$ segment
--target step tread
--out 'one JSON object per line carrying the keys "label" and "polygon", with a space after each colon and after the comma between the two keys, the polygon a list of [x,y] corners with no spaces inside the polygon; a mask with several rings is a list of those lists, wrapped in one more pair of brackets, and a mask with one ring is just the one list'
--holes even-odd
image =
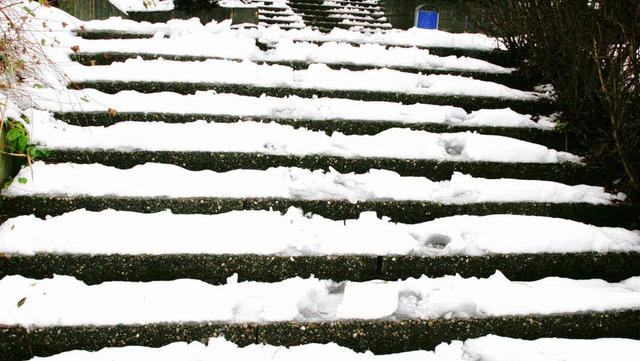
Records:
{"label": "step tread", "polygon": [[330,29],[332,28],[353,29],[362,28],[365,30],[382,30],[391,29],[391,25],[387,23],[372,23],[346,19],[341,20],[334,18],[329,18],[323,19],[322,18],[315,20],[305,19],[305,20],[309,26],[322,27]]}
{"label": "step tread", "polygon": [[357,46],[349,43],[326,42],[320,45],[307,42],[288,42],[270,41],[269,45],[273,48],[268,52],[259,52],[254,39],[247,37],[238,41],[234,49],[224,48],[229,41],[227,37],[208,39],[210,47],[195,49],[184,41],[184,36],[177,39],[169,38],[148,40],[144,39],[121,40],[104,40],[94,41],[83,45],[79,50],[83,54],[96,54],[105,53],[105,57],[111,54],[148,54],[186,57],[191,56],[202,58],[224,58],[260,61],[308,61],[312,62],[364,64],[381,66],[418,68],[426,70],[430,69],[501,73],[512,73],[513,69],[499,66],[480,60],[467,57],[441,56],[433,55],[423,49],[387,47],[383,45],[370,44]]}
{"label": "step tread", "polygon": [[[311,89],[341,91],[395,93],[417,96],[461,96],[531,102],[549,100],[543,93],[518,90],[490,82],[450,75],[440,74],[424,75],[407,73],[386,69],[379,69],[359,71],[335,70],[321,64],[311,64],[307,70],[297,70],[277,65],[260,65],[248,62],[209,59],[201,62],[185,62],[158,60],[131,60],[124,63],[116,63],[107,66],[73,67],[67,72],[71,81],[77,83],[121,82],[194,84],[204,86],[231,84],[269,88]],[[123,83],[121,89],[128,88]]]}
{"label": "step tread", "polygon": [[[549,164],[580,163],[581,158],[572,154],[551,149],[544,146],[506,137],[471,133],[432,133],[404,128],[393,128],[374,135],[347,135],[337,132],[330,134],[274,123],[245,122],[229,123],[208,122],[203,120],[188,123],[124,122],[106,128],[74,125],[37,116],[31,119],[38,132],[33,135],[32,141],[37,142],[47,149],[137,151],[211,152],[230,152],[288,156],[326,156],[355,159],[360,158],[371,158],[465,162],[541,163]],[[397,147],[398,142],[404,145],[401,149]]]}
{"label": "step tread", "polygon": [[[94,126],[108,126],[126,121],[147,122],[187,123],[202,120],[225,123],[233,123],[242,121],[273,122],[290,125],[296,128],[305,128],[310,130],[323,131],[329,134],[337,131],[346,134],[376,134],[391,128],[407,128],[435,133],[456,132],[474,132],[480,134],[499,135],[544,145],[554,149],[564,149],[568,140],[563,133],[550,129],[532,121],[531,116],[524,116],[504,117],[508,122],[499,123],[497,118],[486,117],[481,120],[478,116],[478,122],[468,121],[469,125],[461,125],[446,118],[441,120],[437,114],[419,119],[396,120],[362,119],[299,119],[284,117],[275,117],[271,114],[261,113],[257,110],[253,113],[236,114],[176,113],[169,110],[165,113],[157,113],[150,109],[143,109],[137,112],[117,112],[116,114],[105,111],[88,111],[84,113],[70,112],[58,112],[54,114],[55,118],[71,124]],[[342,113],[340,109],[331,108],[334,116]],[[215,98],[209,98],[207,104],[216,104]],[[249,105],[252,98],[245,98],[245,107]],[[403,118],[410,117],[408,106]],[[383,108],[377,108],[378,116],[384,112]],[[357,102],[353,102],[349,108],[356,108]],[[114,104],[114,99],[101,104]],[[121,109],[116,102],[113,109]],[[112,97],[131,93],[123,92]],[[214,109],[203,109],[203,111],[213,111]],[[352,116],[362,116],[361,112]],[[390,114],[386,119],[394,119]],[[224,108],[215,110],[225,112]],[[141,99],[140,105],[145,100]],[[344,114],[345,118],[350,114]],[[419,122],[423,120],[429,122]]]}
{"label": "step tread", "polygon": [[[237,282],[235,277],[231,277],[226,285],[212,285],[196,280],[157,281],[140,283],[110,282],[88,286],[72,277],[62,276],[39,280],[16,276],[8,276],[0,280],[0,286],[6,307],[0,315],[0,324],[33,327],[101,325],[198,322],[241,323],[302,322],[330,322],[350,320],[431,320],[445,318],[466,319],[488,317],[507,317],[533,314],[538,315],[578,314],[589,312],[605,312],[640,309],[640,282],[637,276],[618,283],[610,283],[600,280],[575,280],[559,278],[549,278],[528,282],[512,282],[498,272],[491,277],[483,279],[448,276],[437,278],[424,277],[392,282],[371,281],[363,282],[295,278],[273,283]],[[24,298],[22,307],[15,307]],[[94,312],[97,307],[103,312]]]}
{"label": "step tread", "polygon": [[[361,213],[357,219],[332,220],[316,215],[305,215],[300,208],[291,208],[285,213],[274,211],[239,211],[210,215],[189,215],[173,214],[169,211],[149,214],[109,210],[98,212],[78,210],[59,216],[41,219],[31,215],[8,219],[0,228],[0,253],[7,255],[30,255],[39,253],[104,255],[225,254],[232,255],[331,256],[349,255],[437,257],[448,256],[483,256],[500,254],[640,252],[640,234],[620,228],[598,227],[558,218],[501,214],[482,216],[457,215],[417,224],[394,223],[371,212]],[[242,227],[251,223],[251,228]],[[75,229],[70,235],[68,229]]]}
{"label": "step tread", "polygon": [[[105,81],[76,81],[68,84],[69,89],[90,89],[109,94],[115,94],[127,90],[147,94],[168,92],[183,95],[191,95],[203,92],[218,94],[226,94],[250,97],[294,98],[321,99],[336,99],[368,102],[368,104],[376,102],[398,103],[411,106],[416,104],[449,106],[461,109],[467,112],[483,110],[499,110],[508,108],[522,114],[550,115],[558,109],[552,100],[547,98],[533,99],[518,99],[487,96],[483,94],[479,96],[408,93],[389,91],[355,90],[331,89],[304,87],[260,86],[248,83],[224,83],[184,82],[130,81]],[[515,92],[523,92],[511,89]]]}
{"label": "step tread", "polygon": [[[441,37],[425,37],[418,34],[407,34],[390,31],[386,33],[376,33],[373,37],[368,34],[345,30],[326,32],[288,32],[283,26],[282,31],[285,37],[297,42],[302,41],[320,44],[330,42],[346,43],[354,45],[371,44],[377,44],[388,47],[397,47],[427,49],[433,54],[443,56],[466,56],[486,60],[499,65],[512,67],[518,65],[506,51],[496,49],[495,44],[483,38],[477,38],[473,40],[463,38],[458,38],[458,34],[445,34]],[[82,31],[75,31],[80,36],[87,39],[101,40],[130,38],[135,39],[149,39],[158,31],[169,32],[168,28],[159,27],[156,31],[141,30],[140,33],[127,33],[120,29],[92,29],[88,28]],[[249,37],[261,38],[261,28],[256,35],[255,29],[235,29],[231,26],[233,30]]]}
{"label": "step tread", "polygon": [[252,344],[266,344],[289,347],[297,345],[316,343],[324,344],[335,343],[358,352],[372,351],[377,354],[386,354],[416,350],[433,349],[443,342],[451,342],[452,338],[466,339],[492,334],[524,339],[536,339],[541,337],[590,339],[607,337],[637,339],[637,329],[640,325],[640,311],[605,312],[548,316],[535,315],[474,319],[382,321],[348,321],[313,323],[229,324],[210,323],[206,324],[182,323],[139,325],[56,327],[9,327],[0,329],[0,337],[8,341],[1,344],[10,353],[21,359],[30,359],[34,354],[45,356],[76,349],[96,351],[105,347],[119,347],[129,345],[139,345],[155,347],[178,341],[187,342],[207,340],[212,337],[223,336],[241,346]]}
{"label": "step tread", "polygon": [[[306,40],[304,41],[366,43],[394,46],[401,46],[427,48],[453,48],[463,51],[492,52],[498,50],[495,39],[490,38],[480,34],[461,34],[440,32],[436,33],[431,32],[427,37],[423,29],[411,29],[409,30],[395,30],[390,32],[377,34],[373,36],[355,32],[337,31],[331,34],[309,31],[302,32],[296,31],[290,32],[286,31],[278,32],[271,30],[270,37],[275,40],[288,39],[295,41]],[[84,25],[83,29],[74,29],[74,32],[81,36],[91,36],[96,38],[103,34],[105,37],[114,36],[142,35],[150,37],[159,32],[170,34],[172,29],[166,23],[152,24],[125,24],[96,21]],[[249,30],[237,30],[229,29],[231,34],[242,37],[261,38],[264,32],[270,29],[262,29],[257,32],[253,29]],[[206,32],[212,31],[204,28],[200,29]],[[180,24],[172,24],[173,29]],[[182,31],[189,31],[188,27]],[[183,30],[178,27],[176,30]]]}
{"label": "step tread", "polygon": [[299,17],[293,16],[280,16],[274,17],[260,16],[259,19],[260,23],[267,24],[283,24],[302,23],[302,21]]}
{"label": "step tread", "polygon": [[532,280],[551,276],[584,279],[597,278],[619,282],[640,272],[640,234],[619,228],[597,227],[558,218],[506,215],[472,216],[454,216],[412,225],[392,223],[371,213],[361,213],[357,219],[335,221],[318,216],[304,215],[302,209],[292,208],[285,213],[270,211],[237,211],[214,215],[179,215],[167,211],[148,214],[108,210],[97,212],[76,210],[60,216],[38,219],[31,215],[9,219],[0,228],[0,277],[13,274],[41,278],[57,275],[70,275],[92,284],[115,280],[128,281],[170,280],[184,278],[198,279],[221,285],[236,272],[243,281],[277,282],[292,277],[314,276],[338,281],[394,280],[425,275],[433,277],[457,274],[464,276],[487,277],[499,270],[511,280]]}
{"label": "step tread", "polygon": [[0,196],[4,217],[31,214],[41,217],[60,215],[78,209],[97,211],[112,209],[145,213],[161,212],[169,209],[176,214],[213,214],[239,210],[277,210],[285,213],[291,206],[301,208],[306,213],[318,214],[331,219],[357,218],[362,212],[375,212],[380,216],[386,216],[392,221],[412,224],[460,214],[476,215],[507,214],[542,216],[569,219],[593,225],[637,229],[639,216],[638,210],[627,204],[608,205],[604,204],[598,205],[583,203],[542,203],[538,202],[449,204],[415,201],[370,201],[354,203],[347,200],[300,200],[285,198],[166,198],[76,196],[72,197],[35,195],[31,196]]}
{"label": "step tread", "polygon": [[[305,60],[298,60],[294,58],[263,59],[257,57],[252,60],[259,64],[280,65],[290,67],[295,70],[301,70],[308,69],[311,64],[325,64],[329,67],[336,70],[343,69],[354,71],[361,71],[385,68],[403,72],[427,75],[432,74],[451,74],[501,84],[513,88],[523,90],[533,89],[535,83],[532,79],[527,79],[520,74],[512,72],[492,71],[501,69],[492,67],[476,68],[467,68],[455,66],[450,68],[446,66],[430,67],[431,66],[416,67],[408,65],[391,65],[379,63],[372,61],[340,61],[325,61],[320,58],[315,61],[311,55]],[[122,62],[139,57],[145,60],[153,60],[161,58],[166,60],[179,61],[204,61],[210,59],[222,59],[214,56],[179,55],[140,51],[136,53],[121,52],[79,53],[73,55],[72,59],[85,66],[102,65],[108,65],[118,62]]]}
{"label": "step tread", "polygon": [[476,177],[495,178],[532,179],[560,182],[570,185],[580,184],[607,185],[609,175],[603,169],[583,166],[575,163],[524,163],[444,161],[417,159],[371,158],[347,158],[334,156],[312,155],[303,156],[242,152],[147,151],[83,150],[58,149],[49,151],[42,159],[50,163],[78,163],[89,164],[96,163],[119,168],[128,168],[147,163],[155,163],[172,164],[192,171],[207,170],[223,172],[239,169],[257,169],[264,170],[275,167],[295,167],[328,171],[332,169],[342,173],[352,172],[362,174],[372,169],[383,169],[395,172],[402,176],[426,177],[433,181],[448,180],[455,171]]}
{"label": "step tread", "polygon": [[354,203],[372,201],[414,201],[441,204],[518,203],[522,202],[563,204],[570,203],[582,203],[598,205],[607,205],[624,200],[625,195],[608,193],[602,187],[582,185],[571,186],[556,182],[513,179],[492,179],[476,178],[456,172],[446,181],[434,182],[425,177],[403,177],[394,172],[374,169],[365,174],[342,173],[332,170],[328,172],[284,167],[261,170],[240,169],[222,173],[210,171],[189,171],[177,166],[155,163],[149,163],[128,169],[119,169],[98,164],[47,164],[36,161],[31,168],[22,169],[15,178],[23,180],[14,182],[1,193],[6,196],[82,196],[101,197],[105,196],[167,198],[228,198],[235,199],[258,198],[278,198],[296,200],[349,201]]}

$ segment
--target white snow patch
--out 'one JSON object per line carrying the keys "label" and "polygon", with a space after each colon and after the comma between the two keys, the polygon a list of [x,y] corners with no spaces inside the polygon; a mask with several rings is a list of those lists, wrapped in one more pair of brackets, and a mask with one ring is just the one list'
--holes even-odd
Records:
{"label": "white snow patch", "polygon": [[[553,130],[556,124],[551,121],[534,121],[532,115],[522,115],[509,109],[499,110],[490,110],[468,114],[462,108],[425,104],[404,105],[399,103],[360,101],[344,99],[320,98],[302,98],[295,96],[280,98],[267,96],[255,97],[242,96],[231,94],[217,94],[213,92],[197,92],[192,95],[182,95],[168,92],[160,93],[144,94],[133,91],[122,91],[116,94],[107,94],[90,89],[75,91],[45,89],[32,91],[39,99],[38,103],[41,108],[51,111],[68,112],[76,111],[93,112],[107,111],[112,109],[118,112],[155,112],[175,114],[184,114],[184,110],[188,109],[190,114],[225,115],[237,116],[249,121],[253,117],[323,120],[343,119],[341,120],[355,119],[365,121],[387,121],[403,123],[430,124],[445,124],[465,126],[512,127],[521,127]],[[30,117],[49,117],[31,113]]]}
{"label": "white snow patch", "polygon": [[58,216],[41,219],[28,215],[11,218],[0,226],[0,253],[31,255],[39,253],[101,254],[269,254],[293,256],[344,255],[409,255],[432,256],[532,253],[615,252],[640,252],[640,233],[619,228],[597,227],[563,219],[518,215],[454,216],[412,225],[389,222],[387,217],[379,218],[372,212],[362,212],[358,219],[332,220],[316,215],[304,215],[301,209],[291,208],[284,214],[273,211],[239,211],[210,215],[192,215],[172,214],[170,210],[149,214],[110,210],[92,212],[81,209]]}
{"label": "white snow patch", "polygon": [[235,61],[210,59],[202,61],[182,62],[158,59],[145,61],[139,58],[104,66],[92,66],[70,65],[63,68],[71,80],[79,82],[124,81],[199,83],[220,84],[243,84],[262,87],[284,87],[302,89],[356,90],[378,92],[400,92],[410,94],[435,95],[457,95],[526,100],[537,100],[543,97],[539,93],[514,89],[500,84],[454,75],[428,75],[405,73],[397,70],[383,69],[352,71],[344,69],[334,70],[323,64],[310,64],[307,70],[296,70],[288,66],[259,64],[248,61],[239,62]]}
{"label": "white snow patch", "polygon": [[582,185],[570,186],[556,182],[512,179],[482,179],[455,172],[449,181],[434,182],[424,177],[403,177],[392,171],[371,169],[367,174],[342,174],[332,169],[328,171],[279,167],[266,170],[237,170],[221,173],[210,171],[189,171],[174,165],[149,163],[124,170],[97,164],[46,164],[42,162],[35,162],[32,167],[22,169],[15,179],[24,178],[23,182],[15,181],[1,193],[7,196],[29,195],[70,196],[168,197],[279,198],[314,200],[348,200],[352,202],[375,200],[408,200],[454,204],[493,202],[533,202],[606,204],[625,199],[625,194],[610,195],[602,187]]}
{"label": "white snow patch", "polygon": [[[502,73],[510,73],[513,69],[501,67],[479,59],[451,56],[443,57],[430,54],[428,50],[402,47],[388,47],[378,44],[365,44],[358,46],[349,43],[327,42],[320,44],[305,42],[295,42],[288,37],[272,44],[273,48],[263,53],[256,45],[255,39],[238,33],[180,32],[173,30],[171,37],[155,37],[151,39],[86,40],[74,38],[69,39],[69,46],[77,45],[82,53],[127,53],[193,56],[234,59],[240,60],[244,59],[256,62],[265,61],[291,61],[320,62],[334,64],[351,64],[375,66],[413,67],[423,69]],[[207,44],[207,46],[196,46],[199,44]]]}
{"label": "white snow patch", "polygon": [[92,325],[142,324],[168,322],[326,322],[354,319],[427,319],[512,316],[532,314],[542,315],[636,309],[640,306],[640,290],[637,277],[618,283],[610,283],[600,280],[574,280],[558,278],[548,278],[531,282],[513,282],[498,273],[486,279],[464,278],[457,276],[411,279],[393,282],[343,282],[339,284],[328,280],[294,278],[274,283],[244,282],[216,286],[200,281],[187,279],[141,283],[127,282],[107,282],[97,285],[88,286],[72,277],[62,276],[38,280],[17,276],[7,276],[0,280],[0,324],[30,327]]}
{"label": "white snow patch", "polygon": [[347,135],[337,132],[328,135],[324,132],[301,129],[275,123],[259,123],[253,122],[223,123],[209,122],[202,120],[189,123],[140,122],[123,122],[107,127],[82,127],[51,119],[47,113],[33,111],[31,116],[33,131],[31,140],[49,149],[106,149],[124,151],[136,150],[163,151],[257,152],[256,153],[303,156],[317,154],[350,158],[371,157],[460,161],[480,161],[542,163],[581,162],[581,158],[568,153],[555,151],[544,146],[507,137],[477,134],[472,132],[438,134],[399,128],[386,130],[376,135]]}

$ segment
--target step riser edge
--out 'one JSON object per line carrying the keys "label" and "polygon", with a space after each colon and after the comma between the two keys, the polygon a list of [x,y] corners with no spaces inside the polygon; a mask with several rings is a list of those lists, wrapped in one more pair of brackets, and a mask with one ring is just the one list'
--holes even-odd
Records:
{"label": "step riser edge", "polygon": [[306,213],[312,213],[331,219],[357,219],[362,211],[375,211],[380,216],[388,216],[394,222],[413,224],[432,220],[438,218],[462,214],[477,215],[500,214],[513,214],[555,217],[573,220],[597,226],[621,227],[635,229],[638,218],[638,210],[628,205],[598,205],[582,203],[486,203],[448,204],[414,201],[371,201],[352,203],[345,200],[303,200],[272,198],[143,198],[76,197],[14,196],[10,197],[2,196],[0,202],[4,217],[11,217],[19,215],[34,214],[39,217],[60,215],[81,208],[91,211],[99,211],[109,209],[147,213],[160,212],[169,209],[178,214],[214,214],[228,212],[234,210],[273,210],[285,213],[289,207],[299,207]]}
{"label": "step riser edge", "polygon": [[276,118],[257,116],[243,116],[183,113],[179,114],[172,113],[136,112],[124,112],[113,115],[107,112],[88,112],[84,113],[70,112],[56,112],[53,117],[73,125],[90,126],[108,126],[126,121],[139,121],[177,123],[186,123],[201,120],[224,123],[233,123],[243,121],[252,121],[265,123],[273,122],[298,128],[304,128],[316,131],[323,131],[330,134],[336,131],[345,134],[362,134],[373,135],[392,128],[408,128],[414,130],[437,133],[474,132],[487,135],[500,135],[544,145],[552,149],[563,150],[566,145],[577,143],[577,140],[569,139],[561,132],[536,128],[463,126],[433,123],[405,123],[394,121],[376,121],[340,119],[313,120],[305,119]]}
{"label": "step riser edge", "polygon": [[516,99],[508,99],[488,97],[428,95],[391,92],[358,90],[352,91],[303,88],[276,88],[239,84],[178,83],[174,82],[118,82],[97,81],[95,82],[73,82],[68,85],[70,89],[82,89],[91,88],[109,94],[115,94],[124,90],[132,90],[144,93],[171,92],[185,95],[194,94],[199,91],[214,91],[218,93],[227,93],[248,96],[259,97],[265,94],[272,97],[298,96],[304,98],[314,98],[312,97],[347,99],[365,101],[380,101],[407,104],[420,104],[447,105],[461,108],[468,112],[484,109],[500,109],[509,108],[521,114],[549,114],[557,110],[555,105],[551,101],[545,100],[531,101]]}
{"label": "step riser edge", "polygon": [[279,346],[291,346],[312,343],[334,343],[361,352],[369,350],[376,354],[386,354],[414,350],[431,350],[443,342],[450,342],[452,338],[461,340],[480,337],[490,334],[530,340],[545,337],[592,339],[604,337],[614,337],[636,339],[640,337],[637,331],[640,326],[640,309],[618,312],[570,314],[544,316],[521,316],[463,319],[451,319],[391,321],[348,321],[317,323],[221,324],[212,323],[206,324],[184,323],[138,325],[58,327],[36,327],[29,329],[12,326],[0,328],[0,354],[12,356],[11,360],[29,359],[32,355],[47,356],[74,349],[97,350],[106,347],[120,347],[131,345],[157,347],[173,342],[205,341],[211,337],[223,336],[228,340],[241,346],[263,343]]}
{"label": "step riser edge", "polygon": [[56,163],[68,162],[86,164],[98,163],[109,166],[125,169],[151,162],[155,163],[172,164],[192,171],[207,170],[223,172],[239,169],[256,169],[265,170],[272,167],[295,167],[313,170],[320,169],[328,171],[331,167],[341,173],[365,174],[371,169],[384,169],[393,171],[403,176],[411,176],[426,177],[434,181],[449,180],[455,171],[481,178],[493,179],[502,178],[548,180],[572,185],[579,184],[604,184],[605,174],[598,174],[597,170],[573,163],[510,163],[473,161],[446,161],[411,159],[379,158],[349,158],[319,155],[299,156],[276,155],[260,153],[144,151],[120,152],[113,150],[51,150],[48,155],[42,158],[45,162]]}
{"label": "step riser edge", "polygon": [[360,282],[378,279],[392,281],[423,276],[438,277],[457,274],[466,278],[471,277],[486,278],[499,271],[512,281],[532,281],[547,277],[559,277],[577,279],[601,279],[611,282],[620,282],[640,273],[640,253],[622,253],[612,252],[604,253],[586,252],[582,253],[521,254],[501,254],[482,256],[377,256],[357,255],[335,256],[229,255],[224,254],[128,255],[93,255],[39,254],[32,256],[16,256],[0,257],[0,277],[17,274],[36,279],[51,278],[54,274],[72,276],[88,284],[96,284],[109,281],[147,282],[161,280],[165,281],[187,278],[198,279],[211,284],[220,285],[227,283],[227,279],[237,272],[239,281],[278,282],[293,277],[328,279],[339,281],[347,280]]}

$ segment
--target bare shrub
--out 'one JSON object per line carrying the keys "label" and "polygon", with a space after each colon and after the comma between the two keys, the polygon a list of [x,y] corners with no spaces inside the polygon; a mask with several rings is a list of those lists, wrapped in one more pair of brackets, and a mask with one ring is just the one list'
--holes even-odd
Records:
{"label": "bare shrub", "polygon": [[614,174],[619,171],[624,173],[626,191],[637,194],[640,186],[640,146],[638,142],[640,134],[638,42],[640,38],[640,1],[600,0],[475,0],[474,7],[484,18],[485,32],[502,40],[508,49],[520,57],[522,70],[525,74],[538,76],[541,82],[553,83],[557,96],[557,104],[563,111],[563,122],[568,125],[568,131],[581,143],[572,145],[572,150],[583,151],[592,161],[607,165],[612,173],[612,179],[622,176]]}
{"label": "bare shrub", "polygon": [[[24,125],[15,119],[7,119],[7,110],[11,102],[22,109],[31,105],[31,97],[24,84],[27,79],[45,79],[41,71],[44,67],[55,68],[54,64],[49,60],[42,47],[43,40],[36,39],[32,30],[29,26],[29,20],[34,18],[35,14],[19,0],[0,0],[0,97],[0,128],[2,139],[0,153],[22,158],[29,164],[35,158],[43,153],[33,144],[29,144],[28,132]],[[41,5],[48,6],[49,2],[45,0],[39,0]],[[23,117],[21,121],[28,122],[27,118]],[[36,85],[42,87],[41,83]]]}

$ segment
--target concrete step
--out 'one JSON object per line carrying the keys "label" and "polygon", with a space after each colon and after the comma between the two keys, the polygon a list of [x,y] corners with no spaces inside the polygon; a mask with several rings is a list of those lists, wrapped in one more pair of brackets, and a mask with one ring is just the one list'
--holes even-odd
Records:
{"label": "concrete step", "polygon": [[437,181],[449,179],[455,171],[476,177],[495,178],[533,179],[561,182],[568,184],[603,184],[606,177],[605,172],[578,164],[564,163],[547,164],[541,163],[514,163],[479,161],[472,162],[458,161],[445,161],[418,159],[372,158],[348,158],[336,156],[316,155],[300,156],[245,152],[167,151],[136,150],[132,151],[102,150],[73,150],[55,149],[42,159],[52,163],[70,162],[84,164],[98,163],[124,169],[151,162],[177,165],[189,170],[212,170],[218,172],[224,172],[237,169],[255,169],[264,170],[274,167],[301,167],[309,169],[322,169],[327,171],[332,168],[342,173],[353,172],[363,174],[372,169],[384,169],[393,171],[403,176],[425,177]]}
{"label": "concrete step", "polygon": [[321,131],[329,133],[340,132],[344,134],[363,134],[373,135],[392,128],[404,128],[435,133],[445,133],[472,132],[480,134],[504,136],[538,144],[554,149],[564,149],[568,141],[563,133],[546,129],[526,127],[486,126],[469,126],[446,123],[425,123],[405,122],[389,120],[327,119],[317,120],[267,117],[256,115],[235,115],[192,113],[186,113],[129,112],[121,112],[113,113],[105,111],[103,112],[60,112],[54,113],[55,118],[74,125],[97,126],[108,126],[127,121],[149,122],[184,123],[202,120],[225,123],[232,123],[249,120],[263,123],[274,122],[299,128],[304,128],[315,131]]}
{"label": "concrete step", "polygon": [[[563,279],[548,279],[527,283],[512,282],[498,274],[488,279],[477,280],[454,277],[430,280],[424,278],[399,282],[338,283],[329,281],[292,279],[274,284],[231,283],[221,286],[211,286],[192,280],[145,283],[109,283],[87,286],[71,278],[58,276],[51,280],[38,280],[13,277],[2,279],[3,293],[14,310],[1,315],[6,326],[0,329],[0,337],[3,354],[16,355],[15,359],[49,355],[73,349],[96,350],[106,347],[130,345],[158,346],[177,341],[199,341],[220,335],[240,345],[256,343],[289,346],[312,343],[336,343],[356,351],[384,354],[434,348],[441,343],[451,341],[451,335],[463,339],[493,334],[525,339],[548,337],[587,339],[606,337],[637,338],[640,317],[637,278],[611,284],[600,281],[574,281]],[[469,295],[463,300],[453,301],[454,294]],[[140,322],[125,321],[133,314]],[[100,315],[113,315],[113,321],[103,319]],[[599,306],[598,301],[607,302],[608,306]],[[495,292],[487,295],[487,287]],[[363,301],[371,306],[362,308]],[[212,302],[219,306],[212,310]]]}
{"label": "concrete step", "polygon": [[314,10],[336,10],[338,11],[344,8],[359,9],[367,10],[372,11],[381,11],[381,7],[377,4],[366,3],[346,2],[331,2],[327,3],[323,2],[315,2],[311,0],[300,0],[298,1],[290,1],[289,6],[294,9],[303,11],[307,9]]}
{"label": "concrete step", "polygon": [[305,19],[305,20],[309,26],[314,26],[320,29],[328,30],[335,28],[347,29],[360,28],[364,30],[372,30],[370,31],[379,30],[388,30],[392,28],[388,23],[382,22],[363,22],[356,20],[351,21],[348,19],[324,18],[320,18],[316,20]]}
{"label": "concrete step", "polygon": [[330,14],[329,17],[331,19],[337,19],[347,21],[351,21],[367,23],[381,25],[379,24],[389,25],[388,21],[387,21],[386,17],[379,17],[367,16],[359,14]]}
{"label": "concrete step", "polygon": [[58,215],[82,208],[93,211],[99,211],[109,209],[140,212],[159,212],[168,209],[180,214],[213,214],[238,210],[276,210],[284,212],[291,207],[298,207],[308,212],[332,219],[356,218],[360,213],[370,211],[387,216],[395,222],[410,223],[417,223],[459,214],[478,215],[503,214],[530,215],[563,218],[600,226],[624,227],[630,229],[638,228],[638,210],[629,205],[593,205],[581,203],[572,204],[523,202],[519,203],[478,203],[459,205],[412,201],[371,201],[354,203],[344,200],[296,200],[276,198],[247,198],[239,199],[194,197],[186,198],[159,198],[113,197],[100,196],[96,197],[78,196],[74,197],[33,195],[25,196],[0,197],[0,204],[4,208],[4,217],[33,214],[39,217],[50,215]]}
{"label": "concrete step", "polygon": [[[394,43],[381,41],[375,43],[391,47],[414,47],[429,50],[430,54],[441,56],[456,56],[460,57],[464,56],[487,61],[494,64],[507,67],[514,67],[518,65],[513,56],[505,51],[496,50],[492,51],[472,49],[428,46],[423,46],[414,44]],[[89,29],[84,31],[78,31],[77,35],[85,39],[91,40],[110,39],[143,39],[153,37],[154,33],[145,33],[133,34],[112,30],[93,30]],[[296,41],[302,41],[320,44],[333,40],[316,40],[312,41],[306,40],[293,40]],[[356,46],[362,45],[362,43],[355,41],[347,43]]]}
{"label": "concrete step", "polygon": [[[530,90],[536,85],[536,81],[532,79],[527,79],[517,73],[494,73],[474,71],[456,70],[457,69],[447,70],[399,66],[386,66],[384,67],[372,65],[347,63],[324,63],[329,67],[336,70],[343,69],[354,71],[360,71],[386,68],[416,74],[452,74],[505,85],[513,89]],[[195,56],[163,54],[129,53],[114,52],[110,53],[79,53],[72,55],[72,59],[83,65],[89,66],[100,65],[109,65],[117,62],[121,62],[139,57],[145,60],[155,60],[161,58],[166,60],[181,61],[203,61],[216,58],[201,56]],[[288,66],[295,70],[301,70],[308,69],[310,64],[315,62],[299,61],[275,61],[255,60],[260,64],[279,65]]]}
{"label": "concrete step", "polygon": [[380,1],[376,0],[336,0],[335,2],[343,6],[344,7],[352,6],[356,6],[371,7],[380,6]]}
{"label": "concrete step", "polygon": [[[603,188],[583,185],[573,186],[545,181],[476,178],[458,173],[453,174],[450,181],[433,182],[424,177],[402,177],[396,173],[383,170],[372,170],[365,174],[314,171],[298,168],[272,168],[265,170],[236,170],[223,173],[208,171],[190,171],[172,165],[151,163],[124,170],[102,165],[90,165],[68,163],[55,165],[36,162],[31,169],[22,169],[12,184],[4,190],[0,202],[7,217],[33,213],[37,216],[57,215],[81,208],[96,211],[108,209],[125,210],[148,213],[170,209],[179,214],[212,214],[238,210],[274,209],[284,212],[292,206],[332,219],[355,218],[363,211],[373,211],[394,221],[413,224],[456,214],[515,214],[549,216],[575,220],[599,226],[620,226],[632,229],[637,226],[638,210],[620,201],[624,199],[624,195],[607,193]],[[190,184],[189,188],[177,187],[173,180],[179,180]],[[209,184],[218,184],[213,189]]]}
{"label": "concrete step", "polygon": [[199,91],[211,91],[248,96],[259,97],[265,94],[274,97],[296,96],[306,98],[337,98],[366,101],[380,101],[407,104],[417,104],[448,105],[461,108],[467,111],[473,111],[483,109],[499,109],[508,108],[523,114],[551,114],[555,108],[551,100],[543,99],[534,101],[528,100],[497,98],[482,96],[453,96],[403,93],[384,91],[298,88],[255,86],[249,84],[199,83],[190,83],[143,81],[75,81],[68,84],[70,89],[78,89],[89,88],[110,94],[114,94],[123,90],[133,90],[143,93],[170,92],[181,94],[193,94]]}
{"label": "concrete step", "polygon": [[[444,57],[448,56],[467,57],[486,61],[504,67],[516,67],[518,64],[514,57],[505,51],[497,50],[491,51],[470,49],[443,47],[432,47],[409,45],[386,43],[380,44],[389,47],[415,47],[415,48],[428,50],[430,54]],[[352,42],[347,43],[358,47],[364,43]],[[308,41],[317,44],[322,44],[327,41]]]}
{"label": "concrete step", "polygon": [[297,12],[302,16],[306,15],[309,16],[327,16],[342,15],[365,16],[370,16],[376,18],[380,18],[385,16],[384,12],[371,9],[356,9],[348,10],[340,8],[326,10],[328,9],[315,10],[307,9],[303,11]]}
{"label": "concrete step", "polygon": [[286,25],[294,23],[298,23],[299,21],[290,17],[279,17],[273,18],[261,16],[260,18],[260,22],[264,24],[271,25],[275,24],[282,25]]}
{"label": "concrete step", "polygon": [[640,252],[584,252],[578,253],[503,254],[480,256],[413,256],[401,255],[391,256],[345,255],[315,256],[206,254],[128,255],[102,255],[39,253],[33,256],[19,255],[6,255],[0,258],[0,279],[6,276],[18,274],[29,278],[49,278],[59,275],[72,276],[88,284],[98,284],[111,281],[145,282],[163,280],[194,279],[213,284],[225,284],[230,277],[237,273],[241,281],[277,282],[294,277],[316,277],[342,281],[396,280],[422,276],[437,277],[456,274],[466,277],[489,277],[498,270],[513,281],[530,281],[548,277],[562,277],[576,279],[600,279],[617,282],[640,274]]}
{"label": "concrete step", "polygon": [[286,7],[266,6],[258,6],[258,11],[259,9],[260,14],[272,13],[276,14],[281,13],[285,13],[289,12],[290,8]]}
{"label": "concrete step", "polygon": [[619,282],[640,272],[640,235],[620,228],[596,227],[563,219],[514,215],[454,216],[412,225],[394,223],[370,213],[361,213],[357,219],[330,220],[317,215],[304,214],[302,209],[291,208],[285,213],[273,211],[238,211],[209,215],[179,215],[167,211],[149,214],[108,210],[97,212],[78,210],[58,216],[39,219],[32,216],[21,216],[7,220],[0,228],[0,277],[16,274],[34,278],[51,278],[54,274],[72,276],[90,285],[109,281],[147,281],[189,278],[222,285],[235,273],[241,281],[279,282],[291,277],[318,277],[339,281],[396,280],[423,276],[438,277],[457,274],[467,277],[488,277],[499,271],[511,280],[531,281],[546,277],[569,277],[575,279],[602,279]]}

